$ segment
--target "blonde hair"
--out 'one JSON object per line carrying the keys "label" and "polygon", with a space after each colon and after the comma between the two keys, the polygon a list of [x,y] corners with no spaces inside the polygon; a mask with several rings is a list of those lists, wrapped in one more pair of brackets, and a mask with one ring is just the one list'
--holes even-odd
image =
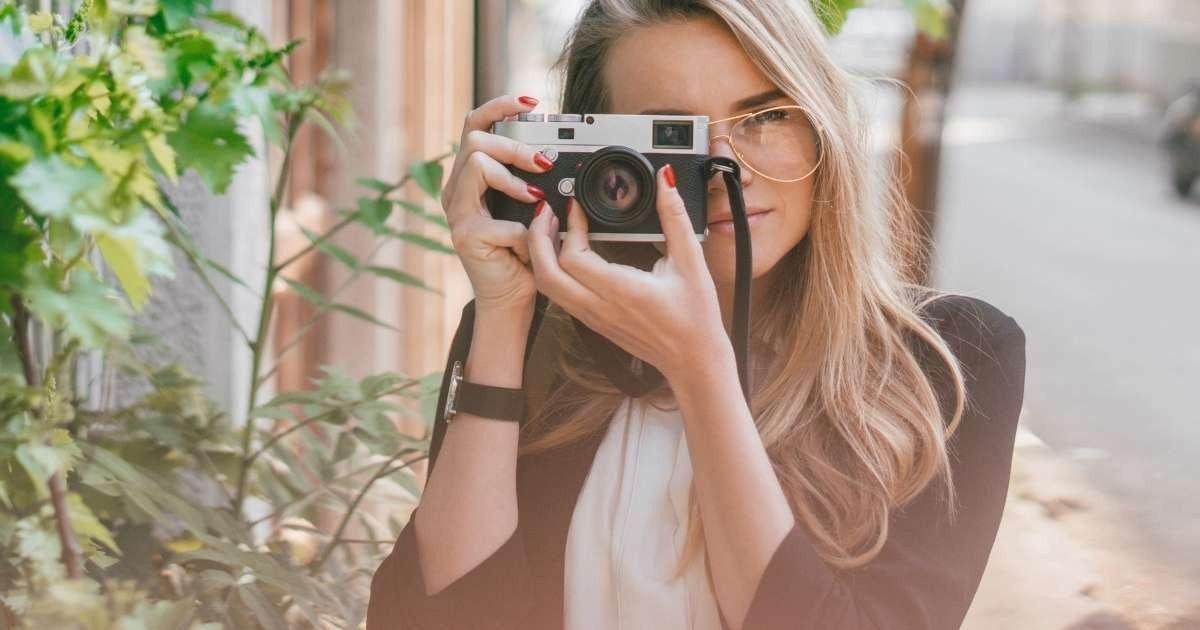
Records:
{"label": "blonde hair", "polygon": [[[608,104],[602,69],[612,43],[635,27],[713,16],[727,25],[756,66],[792,100],[807,107],[825,160],[815,175],[811,227],[806,237],[778,263],[769,298],[752,323],[753,389],[750,407],[757,429],[797,520],[811,536],[821,557],[838,569],[864,565],[877,555],[887,539],[889,513],[921,492],[935,477],[944,477],[950,516],[954,517],[954,495],[946,444],[962,417],[965,395],[962,372],[947,343],[919,316],[922,308],[943,294],[902,276],[913,260],[920,241],[908,219],[912,212],[903,195],[901,177],[892,171],[878,203],[871,199],[869,186],[870,122],[854,96],[857,78],[842,70],[829,56],[823,28],[808,0],[594,0],[580,16],[558,64],[564,68],[563,112],[606,112]],[[568,337],[560,355],[561,382],[522,430],[520,454],[534,453],[583,440],[604,429],[624,398],[583,352],[576,338]],[[946,365],[956,396],[949,421],[944,420],[934,386],[910,344],[923,341]],[[693,486],[689,506],[691,525],[677,576],[704,538]],[[623,244],[605,249],[605,258],[630,260],[659,255],[650,245]],[[570,317],[552,305],[548,317]],[[658,394],[646,398],[657,405]]]}

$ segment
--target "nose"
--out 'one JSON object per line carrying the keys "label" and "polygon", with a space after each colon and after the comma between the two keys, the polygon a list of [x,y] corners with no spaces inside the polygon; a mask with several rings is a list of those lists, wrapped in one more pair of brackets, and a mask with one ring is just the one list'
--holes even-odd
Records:
{"label": "nose", "polygon": [[[752,177],[752,171],[738,155],[732,149],[728,136],[720,135],[709,139],[709,150],[710,156],[727,158],[736,161],[740,167],[741,182],[743,189],[750,184]],[[710,193],[714,191],[713,185],[720,186],[719,190],[724,191],[724,178],[718,173],[711,178],[709,184]]]}
{"label": "nose", "polygon": [[719,135],[710,139],[709,144],[709,151],[711,156],[728,157],[726,158],[737,160],[737,155],[733,152],[729,137],[725,135]]}

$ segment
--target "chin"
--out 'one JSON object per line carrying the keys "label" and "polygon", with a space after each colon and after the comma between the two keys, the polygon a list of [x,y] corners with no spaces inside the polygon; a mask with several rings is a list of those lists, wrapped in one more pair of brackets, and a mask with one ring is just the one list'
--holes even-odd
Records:
{"label": "chin", "polygon": [[[736,252],[731,243],[729,247],[711,248],[704,248],[705,257],[710,273],[715,283],[719,285],[733,285],[735,278]],[[768,274],[780,260],[781,256],[777,254],[776,249],[767,245],[760,245],[756,243],[754,247],[752,270],[752,278],[756,280]]]}

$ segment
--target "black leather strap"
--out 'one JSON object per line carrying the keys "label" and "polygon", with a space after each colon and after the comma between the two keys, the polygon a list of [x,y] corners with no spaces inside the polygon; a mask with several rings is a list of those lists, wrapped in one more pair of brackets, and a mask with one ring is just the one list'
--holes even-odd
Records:
{"label": "black leather strap", "polygon": [[523,389],[504,388],[462,381],[458,387],[454,401],[454,414],[467,413],[485,418],[515,422],[522,422],[525,411],[525,393]]}

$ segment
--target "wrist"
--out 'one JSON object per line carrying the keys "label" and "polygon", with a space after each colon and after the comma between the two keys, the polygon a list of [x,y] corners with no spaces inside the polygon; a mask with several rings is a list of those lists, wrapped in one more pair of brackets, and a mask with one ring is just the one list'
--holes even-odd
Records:
{"label": "wrist", "polygon": [[739,387],[736,356],[726,337],[723,343],[718,343],[707,347],[702,353],[692,354],[669,372],[663,372],[673,391],[706,391],[727,382],[732,382]]}
{"label": "wrist", "polygon": [[534,306],[531,302],[527,307],[486,307],[476,311],[471,346],[464,364],[464,380],[478,384],[509,388],[521,388],[523,383],[524,357],[529,329],[533,316]]}

